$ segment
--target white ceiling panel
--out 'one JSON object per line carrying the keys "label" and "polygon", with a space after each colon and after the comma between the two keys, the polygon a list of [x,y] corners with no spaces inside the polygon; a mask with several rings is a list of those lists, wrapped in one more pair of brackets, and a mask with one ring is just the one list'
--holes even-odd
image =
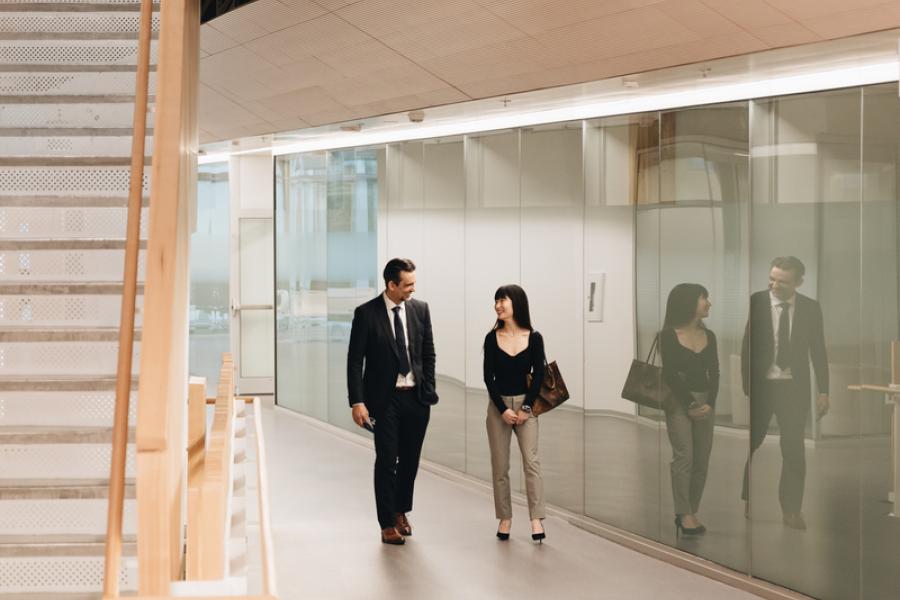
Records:
{"label": "white ceiling panel", "polygon": [[[320,6],[329,11],[334,11],[356,2],[358,0],[314,0],[316,4]],[[289,2],[293,0],[281,0],[285,2]]]}
{"label": "white ceiling panel", "polygon": [[327,13],[328,11],[310,0],[257,0],[248,5],[245,11],[241,11],[241,17],[252,21],[269,32],[274,32],[321,16]]}
{"label": "white ceiling panel", "polygon": [[259,103],[269,109],[281,114],[286,117],[297,117],[306,118],[306,115],[313,115],[342,105],[320,87],[316,86],[297,90],[272,96],[262,100]]}
{"label": "white ceiling panel", "polygon": [[302,59],[284,64],[279,67],[280,74],[294,89],[303,87],[318,86],[337,82],[345,78],[345,76],[318,58],[310,56]]}
{"label": "white ceiling panel", "polygon": [[769,0],[765,0],[771,5],[790,17],[798,21],[807,20],[843,12],[853,9],[869,8],[885,4],[885,0]]}
{"label": "white ceiling panel", "polygon": [[200,40],[200,49],[209,54],[214,54],[239,45],[239,43],[213,27],[205,25],[201,27]]}
{"label": "white ceiling panel", "polygon": [[331,13],[320,17],[288,28],[249,42],[246,46],[266,57],[275,56],[282,57],[277,62],[292,61],[329,52],[368,41],[373,38]]}
{"label": "white ceiling panel", "polygon": [[526,33],[533,35],[603,17],[626,12],[660,3],[662,0],[569,0],[558,2],[543,0],[476,0],[483,6],[509,23]]}
{"label": "white ceiling panel", "polygon": [[404,66],[413,64],[410,60],[389,47],[382,41],[371,39],[361,43],[319,54],[318,59],[343,76],[351,77],[387,68]]}
{"label": "white ceiling panel", "polygon": [[822,38],[803,25],[798,23],[786,23],[788,24],[777,25],[760,28],[752,30],[753,35],[767,44],[771,47],[783,47],[792,45],[809,43],[821,40]]}
{"label": "white ceiling panel", "polygon": [[751,29],[787,23],[793,21],[790,17],[764,0],[702,0],[703,3],[745,29]]}
{"label": "white ceiling panel", "polygon": [[875,31],[900,27],[900,0],[258,0],[206,24],[201,28],[201,131],[205,142],[237,135],[252,135],[366,118],[375,115],[505,95],[644,72]]}
{"label": "white ceiling panel", "polygon": [[304,120],[315,126],[352,120],[360,116],[360,115],[341,105],[335,104],[329,108],[316,112],[304,115]]}
{"label": "white ceiling panel", "polygon": [[459,20],[466,18],[485,21],[498,19],[491,12],[470,0],[362,0],[337,11],[337,15],[372,36],[381,38],[393,34],[412,33],[423,27],[433,27],[441,22],[447,26]]}
{"label": "white ceiling panel", "polygon": [[570,57],[571,62],[584,62],[592,59],[619,56],[649,49],[659,48],[702,39],[699,35],[685,27],[656,8],[646,8],[579,23],[536,36],[545,46],[561,49]]}
{"label": "white ceiling panel", "polygon": [[654,6],[659,10],[688,29],[702,36],[715,36],[741,30],[736,24],[703,3],[699,0],[666,0]]}
{"label": "white ceiling panel", "polygon": [[823,38],[830,38],[839,37],[843,35],[864,33],[873,30],[897,27],[900,23],[900,8],[896,4],[891,4],[848,11],[815,18],[803,21],[806,27]]}
{"label": "white ceiling panel", "polygon": [[464,15],[451,19],[442,19],[430,24],[416,27],[403,32],[385,35],[383,39],[387,45],[413,60],[423,60],[475,48],[483,47],[499,42],[525,38],[524,34],[496,17],[482,14]]}

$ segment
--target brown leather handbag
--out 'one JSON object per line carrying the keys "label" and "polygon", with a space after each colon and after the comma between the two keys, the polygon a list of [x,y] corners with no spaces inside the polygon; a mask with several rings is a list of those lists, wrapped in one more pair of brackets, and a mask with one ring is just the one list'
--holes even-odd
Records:
{"label": "brown leather handbag", "polygon": [[[544,377],[537,398],[533,401],[532,412],[533,416],[538,416],[551,410],[568,400],[570,396],[563,378],[555,361],[548,363],[545,359],[544,364]],[[528,387],[531,388],[532,378],[531,374],[528,374],[527,379]]]}
{"label": "brown leather handbag", "polygon": [[655,365],[659,342],[659,335],[657,334],[648,354],[646,361],[633,359],[621,396],[625,399],[646,407],[662,410],[669,408],[672,404],[674,397],[672,391],[663,378],[661,366]]}

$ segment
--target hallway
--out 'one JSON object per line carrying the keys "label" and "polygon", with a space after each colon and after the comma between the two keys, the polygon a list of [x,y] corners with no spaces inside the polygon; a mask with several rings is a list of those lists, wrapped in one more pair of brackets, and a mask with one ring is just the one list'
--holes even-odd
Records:
{"label": "hallway", "polygon": [[517,505],[511,543],[498,543],[493,534],[496,524],[489,492],[452,481],[422,469],[417,480],[416,509],[410,516],[415,533],[405,546],[393,547],[379,543],[371,486],[372,450],[279,407],[264,412],[270,474],[272,519],[280,596],[287,600],[376,599],[491,600],[502,597],[522,599],[551,597],[563,599],[654,599],[730,600],[756,597],[632,551],[551,517],[544,521],[549,539],[545,545],[532,545],[524,507]]}

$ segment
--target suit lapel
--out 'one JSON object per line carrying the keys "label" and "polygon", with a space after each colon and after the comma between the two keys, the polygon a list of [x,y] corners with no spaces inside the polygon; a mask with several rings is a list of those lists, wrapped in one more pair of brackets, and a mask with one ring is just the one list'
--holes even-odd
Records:
{"label": "suit lapel", "polygon": [[761,302],[762,306],[761,315],[765,324],[765,329],[767,337],[766,343],[769,347],[774,348],[775,339],[771,300],[769,292],[765,292],[762,298],[763,302]]}
{"label": "suit lapel", "polygon": [[412,360],[416,337],[418,333],[418,322],[416,313],[411,303],[407,300],[406,305],[406,322],[408,330],[407,335],[409,341],[408,345],[408,349],[410,357],[410,360]]}
{"label": "suit lapel", "polygon": [[399,359],[399,355],[397,349],[393,333],[393,326],[384,301],[383,297],[379,296],[373,307],[375,311],[375,319],[378,324],[387,343],[395,357]]}

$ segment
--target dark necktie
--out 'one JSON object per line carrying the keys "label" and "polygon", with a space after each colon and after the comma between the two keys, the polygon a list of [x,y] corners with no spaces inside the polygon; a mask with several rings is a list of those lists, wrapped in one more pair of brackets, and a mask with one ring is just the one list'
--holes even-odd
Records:
{"label": "dark necktie", "polygon": [[395,339],[400,361],[400,374],[405,377],[409,372],[410,368],[406,345],[405,336],[403,325],[399,314],[400,306],[395,306],[392,310],[394,314],[394,325]]}
{"label": "dark necktie", "polygon": [[781,311],[779,320],[778,343],[778,350],[776,359],[776,363],[780,369],[787,369],[790,365],[791,342],[790,337],[790,303],[784,302],[779,305]]}

